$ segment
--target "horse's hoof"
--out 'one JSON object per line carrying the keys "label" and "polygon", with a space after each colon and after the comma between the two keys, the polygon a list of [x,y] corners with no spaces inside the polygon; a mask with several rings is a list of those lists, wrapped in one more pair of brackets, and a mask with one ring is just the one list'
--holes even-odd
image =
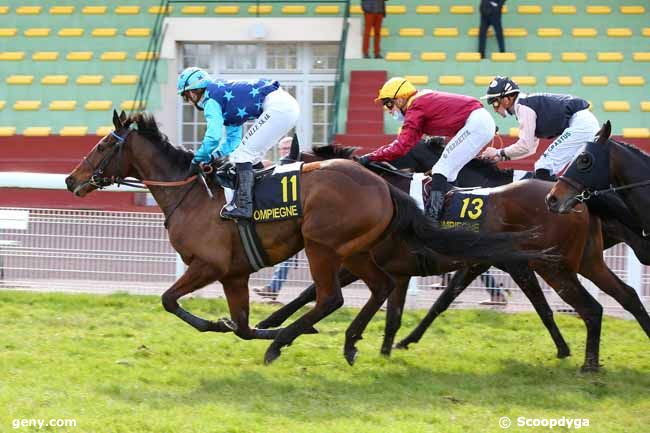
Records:
{"label": "horse's hoof", "polygon": [[410,343],[405,340],[403,340],[399,342],[394,346],[397,349],[404,350],[408,350],[408,346]]}
{"label": "horse's hoof", "polygon": [[281,350],[277,347],[272,344],[273,345],[270,345],[265,354],[264,361],[265,365],[269,365],[278,358],[281,354]]}
{"label": "horse's hoof", "polygon": [[600,366],[596,364],[597,365],[588,364],[586,364],[582,366],[580,371],[583,373],[595,373],[599,371]]}
{"label": "horse's hoof", "polygon": [[569,348],[564,349],[558,350],[557,354],[557,358],[559,359],[563,359],[569,357],[571,354]]}
{"label": "horse's hoof", "polygon": [[354,347],[350,349],[346,349],[344,352],[344,356],[349,365],[352,366],[354,365],[358,352],[358,350]]}
{"label": "horse's hoof", "polygon": [[238,328],[237,324],[229,318],[225,317],[218,319],[218,323],[222,324],[224,326],[234,332],[236,332]]}
{"label": "horse's hoof", "polygon": [[317,329],[312,326],[310,326],[302,333],[305,334],[317,334],[320,332]]}
{"label": "horse's hoof", "polygon": [[392,349],[390,346],[386,348],[382,347],[380,351],[380,354],[386,357],[390,357],[392,350]]}

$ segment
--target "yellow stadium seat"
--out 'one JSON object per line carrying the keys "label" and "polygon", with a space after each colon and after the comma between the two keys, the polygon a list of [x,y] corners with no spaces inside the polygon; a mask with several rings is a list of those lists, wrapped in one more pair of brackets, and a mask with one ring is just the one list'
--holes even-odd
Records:
{"label": "yellow stadium seat", "polygon": [[511,137],[519,138],[519,128],[517,127],[511,127],[510,129],[509,127],[508,134]]}
{"label": "yellow stadium seat", "polygon": [[608,84],[608,77],[603,75],[598,75],[600,76],[583,76],[581,77],[581,81],[582,85],[589,86],[607,86]]}
{"label": "yellow stadium seat", "polygon": [[[380,31],[382,37],[386,37],[390,35],[390,32],[388,28],[384,27],[382,27]],[[372,36],[374,36],[374,29],[371,29],[370,34]]]}
{"label": "yellow stadium seat", "polygon": [[650,101],[641,101],[640,104],[641,111],[646,112],[650,112]]}
{"label": "yellow stadium seat", "polygon": [[76,52],[69,52],[66,56],[66,60],[73,61],[87,61],[92,60],[93,56],[93,53],[89,51],[80,51]]}
{"label": "yellow stadium seat", "polygon": [[281,11],[283,14],[292,15],[300,15],[305,14],[307,9],[305,5],[286,5],[282,7]]}
{"label": "yellow stadium seat", "polygon": [[604,101],[603,104],[604,111],[609,112],[630,112],[630,105],[628,101]]}
{"label": "yellow stadium seat", "polygon": [[494,75],[476,75],[473,80],[474,84],[481,87],[486,86],[490,84],[494,78]]}
{"label": "yellow stadium seat", "polygon": [[623,53],[619,52],[598,52],[597,55],[597,60],[601,62],[619,62],[623,61],[624,58]]}
{"label": "yellow stadium seat", "polygon": [[478,62],[481,60],[480,53],[476,52],[458,52],[455,57],[457,62]]}
{"label": "yellow stadium seat", "polygon": [[546,79],[546,85],[551,86],[571,86],[572,84],[572,80],[570,76],[547,76]]}
{"label": "yellow stadium seat", "polygon": [[183,6],[180,12],[184,15],[202,15],[206,14],[207,10],[207,6]]}
{"label": "yellow stadium seat", "polygon": [[530,14],[537,15],[542,13],[542,7],[539,5],[518,5],[517,8],[517,12],[520,14],[524,14],[528,15]]}
{"label": "yellow stadium seat", "polygon": [[623,128],[623,137],[626,138],[650,138],[650,128]]}
{"label": "yellow stadium seat", "polygon": [[96,131],[96,135],[101,136],[105,136],[109,134],[114,128],[111,126],[100,126],[102,127],[98,127]]}
{"label": "yellow stadium seat", "polygon": [[0,136],[6,137],[15,135],[16,129],[15,127],[5,126],[1,127],[0,128]]}
{"label": "yellow stadium seat", "polygon": [[433,36],[438,37],[458,37],[459,33],[459,32],[458,28],[454,27],[438,27],[433,29]]}
{"label": "yellow stadium seat", "polygon": [[632,35],[632,30],[629,28],[608,28],[607,31],[607,36],[610,37],[631,37]]}
{"label": "yellow stadium seat", "polygon": [[436,5],[420,5],[416,7],[416,14],[423,14],[427,15],[432,14],[439,14],[440,12],[440,6]]}
{"label": "yellow stadium seat", "polygon": [[[257,15],[258,14],[263,15],[267,15],[273,12],[273,6],[269,5],[253,5],[248,7],[248,13],[251,14]],[[318,9],[318,7],[322,7],[323,6],[319,6],[315,8]],[[337,7],[339,6],[334,6]]]}
{"label": "yellow stadium seat", "polygon": [[360,5],[351,5],[350,8],[350,14],[359,15],[363,13],[362,9]]}
{"label": "yellow stadium seat", "polygon": [[136,53],[136,60],[151,60],[157,57],[159,53],[148,51],[141,51]]}
{"label": "yellow stadium seat", "polygon": [[[473,37],[477,37],[479,34],[479,28],[477,27],[470,27],[467,33],[468,36]],[[487,36],[493,36],[494,34],[493,28],[491,27],[490,27],[487,32]]]}
{"label": "yellow stadium seat", "polygon": [[428,84],[430,78],[426,75],[406,75],[404,78],[408,80],[410,82],[415,85],[424,85]]}
{"label": "yellow stadium seat", "polygon": [[633,55],[633,60],[636,62],[649,62],[650,60],[650,52],[634,52]]}
{"label": "yellow stadium seat", "polygon": [[601,15],[610,14],[612,9],[608,6],[593,5],[589,5],[586,8],[587,15],[588,14]]}
{"label": "yellow stadium seat", "polygon": [[149,37],[151,33],[151,29],[149,28],[129,28],[123,33],[128,37]]}
{"label": "yellow stadium seat", "polygon": [[75,7],[73,6],[51,6],[49,10],[49,14],[54,15],[70,15],[74,13]]}
{"label": "yellow stadium seat", "polygon": [[513,62],[517,60],[516,54],[513,52],[503,52],[505,53],[497,52],[493,52],[491,55],[491,60],[495,62]]}
{"label": "yellow stadium seat", "polygon": [[55,51],[44,51],[42,52],[36,52],[32,54],[32,60],[35,61],[55,61],[59,58],[59,53]]}
{"label": "yellow stadium seat", "polygon": [[447,56],[445,52],[422,52],[419,58],[423,61],[445,61]]}
{"label": "yellow stadium seat", "polygon": [[41,104],[41,100],[19,100],[14,103],[13,109],[17,111],[39,111]]}
{"label": "yellow stadium seat", "polygon": [[98,85],[102,83],[103,81],[103,76],[101,75],[79,75],[76,80],[76,84],[83,85]]}
{"label": "yellow stadium seat", "polygon": [[17,15],[36,15],[40,14],[42,10],[42,6],[18,6],[15,11]]}
{"label": "yellow stadium seat", "polygon": [[645,84],[645,80],[643,76],[619,76],[618,79],[618,84],[622,86],[644,86]]}
{"label": "yellow stadium seat", "polygon": [[534,86],[537,84],[537,80],[535,76],[516,76],[514,75],[510,78],[519,85],[522,86]]}
{"label": "yellow stadium seat", "polygon": [[138,79],[138,75],[116,75],[112,77],[111,82],[114,85],[132,85],[137,83]]}
{"label": "yellow stadium seat", "polygon": [[576,14],[576,7],[572,5],[553,5],[552,8],[552,14],[561,15],[572,15]]}
{"label": "yellow stadium seat", "polygon": [[240,6],[230,5],[228,6],[216,6],[214,10],[215,14],[224,15],[235,15],[239,14],[240,10]]}
{"label": "yellow stadium seat", "polygon": [[422,28],[401,28],[398,34],[402,37],[423,37],[424,35],[424,29]]}
{"label": "yellow stadium seat", "polygon": [[520,27],[513,27],[511,28],[504,28],[504,36],[507,37],[526,37],[528,36],[528,32],[526,28]]}
{"label": "yellow stadium seat", "polygon": [[123,101],[119,107],[123,110],[143,110],[146,106],[144,102],[145,101],[126,100],[128,101]]}
{"label": "yellow stadium seat", "polygon": [[92,30],[91,35],[94,37],[115,37],[117,34],[117,29],[115,28],[96,28]]}
{"label": "yellow stadium seat", "polygon": [[139,14],[140,10],[140,6],[117,6],[115,9],[115,14],[120,15],[135,15]]}
{"label": "yellow stadium seat", "polygon": [[596,37],[598,33],[596,28],[573,28],[572,31],[572,36],[575,37]]}
{"label": "yellow stadium seat", "polygon": [[151,14],[167,14],[172,12],[174,7],[170,6],[150,6],[148,9],[148,13]]}
{"label": "yellow stadium seat", "polygon": [[45,75],[41,80],[41,84],[46,85],[66,85],[68,81],[68,75]]}
{"label": "yellow stadium seat", "polygon": [[[339,14],[340,10],[339,6],[333,5],[319,5],[321,6],[316,6],[315,11],[316,14],[333,15]],[[267,13],[268,13],[272,12],[270,10],[271,6],[268,6],[269,10]],[[249,7],[249,11],[250,13],[250,9]]]}
{"label": "yellow stadium seat", "polygon": [[85,107],[84,105],[85,110],[90,111],[107,111],[112,109],[113,105],[112,101],[108,100],[95,100],[86,102]]}
{"label": "yellow stadium seat", "polygon": [[409,52],[387,52],[385,58],[385,60],[390,61],[410,61],[411,59],[411,53]]}
{"label": "yellow stadium seat", "polygon": [[563,32],[562,33],[562,29],[558,28],[538,28],[537,32],[537,36],[546,38],[553,37],[561,37]]}
{"label": "yellow stadium seat", "polygon": [[105,14],[107,10],[107,6],[84,6],[82,9],[82,14],[91,15],[101,15]]}
{"label": "yellow stadium seat", "polygon": [[31,85],[33,81],[34,77],[33,75],[10,75],[5,80],[7,84],[14,85]]}
{"label": "yellow stadium seat", "polygon": [[0,6],[0,15],[3,15],[8,14],[9,10],[9,7],[7,6]]}
{"label": "yellow stadium seat", "polygon": [[563,62],[586,62],[588,59],[587,53],[583,52],[564,52],[561,54],[561,58]]}
{"label": "yellow stadium seat", "polygon": [[3,110],[6,104],[6,102],[2,100],[0,100],[0,111]]}
{"label": "yellow stadium seat", "polygon": [[63,37],[79,37],[83,36],[84,32],[84,28],[63,28],[58,31],[58,36]]}
{"label": "yellow stadium seat", "polygon": [[640,5],[636,5],[638,6],[620,6],[620,12],[623,14],[628,14],[637,15],[644,14],[645,12],[645,7]]}
{"label": "yellow stadium seat", "polygon": [[49,127],[28,127],[23,130],[23,134],[21,135],[28,136],[49,136],[51,133],[51,128]]}
{"label": "yellow stadium seat", "polygon": [[408,11],[407,10],[406,6],[402,5],[386,5],[386,13],[392,15],[399,15],[404,14]]}
{"label": "yellow stadium seat", "polygon": [[20,51],[15,51],[17,52],[0,52],[0,61],[19,61],[23,60],[25,55],[24,52]]}
{"label": "yellow stadium seat", "polygon": [[24,36],[29,37],[48,37],[50,33],[51,29],[49,28],[29,28],[24,31]]}
{"label": "yellow stadium seat", "polygon": [[474,7],[471,5],[454,5],[450,6],[449,11],[452,14],[457,14],[464,15],[473,14],[474,12]]}
{"label": "yellow stadium seat", "polygon": [[645,37],[650,37],[650,27],[646,27],[642,28],[642,35]]}
{"label": "yellow stadium seat", "polygon": [[48,108],[51,111],[72,111],[76,109],[76,101],[72,100],[59,100],[55,101],[51,101]]}
{"label": "yellow stadium seat", "polygon": [[88,129],[88,127],[84,126],[65,126],[59,131],[59,135],[62,136],[83,136],[87,135]]}
{"label": "yellow stadium seat", "polygon": [[101,54],[100,59],[103,61],[121,61],[126,60],[127,56],[127,53],[123,51],[108,51]]}
{"label": "yellow stadium seat", "polygon": [[17,29],[15,28],[0,28],[0,37],[12,37],[16,36],[17,32]]}
{"label": "yellow stadium seat", "polygon": [[552,61],[552,54],[549,52],[528,52],[526,58],[528,62],[548,62]]}
{"label": "yellow stadium seat", "polygon": [[439,85],[458,86],[463,86],[464,84],[464,77],[461,75],[442,75],[438,77],[438,81]]}

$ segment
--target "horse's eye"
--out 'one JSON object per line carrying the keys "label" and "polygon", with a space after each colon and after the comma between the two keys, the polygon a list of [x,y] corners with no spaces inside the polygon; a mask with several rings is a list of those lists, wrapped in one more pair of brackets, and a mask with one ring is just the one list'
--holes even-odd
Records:
{"label": "horse's eye", "polygon": [[578,156],[577,163],[577,169],[580,171],[585,172],[591,170],[594,160],[593,155],[587,152],[584,152]]}
{"label": "horse's eye", "polygon": [[99,151],[100,153],[104,151],[104,146],[102,145],[98,145],[97,149],[98,153]]}

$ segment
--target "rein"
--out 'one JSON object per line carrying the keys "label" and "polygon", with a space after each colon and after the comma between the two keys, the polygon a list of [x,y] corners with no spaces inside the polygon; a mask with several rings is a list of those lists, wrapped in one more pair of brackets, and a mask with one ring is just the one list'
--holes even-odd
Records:
{"label": "rein", "polygon": [[[650,180],[641,181],[633,183],[619,186],[613,186],[613,185],[608,188],[593,191],[588,189],[584,189],[580,194],[578,194],[574,197],[577,201],[582,203],[592,197],[595,197],[603,194],[625,190],[634,188],[647,186],[650,185]],[[576,182],[568,178],[562,176],[558,179],[568,184],[573,188],[580,191],[581,186]]]}

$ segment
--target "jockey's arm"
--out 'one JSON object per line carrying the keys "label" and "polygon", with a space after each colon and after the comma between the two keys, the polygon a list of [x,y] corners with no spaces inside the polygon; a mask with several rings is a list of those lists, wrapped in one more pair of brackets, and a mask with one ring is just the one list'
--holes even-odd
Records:
{"label": "jockey's arm", "polygon": [[219,145],[214,153],[217,158],[229,155],[231,153],[240,145],[242,137],[242,125],[232,126],[226,126],[226,136],[224,140]]}
{"label": "jockey's arm", "polygon": [[205,102],[204,113],[207,125],[205,136],[199,148],[195,153],[193,161],[195,164],[209,162],[210,157],[219,145],[223,132],[224,121],[222,111],[220,106],[215,100],[209,99]]}
{"label": "jockey's arm", "polygon": [[419,108],[413,107],[407,111],[402,128],[396,140],[389,144],[381,147],[368,155],[370,161],[392,161],[405,155],[415,146],[422,136],[422,113]]}
{"label": "jockey's arm", "polygon": [[508,159],[519,159],[524,158],[535,153],[539,144],[539,139],[535,136],[536,122],[536,112],[527,106],[519,104],[517,107],[517,116],[520,128],[519,131],[519,139],[511,145],[504,148],[503,151]]}

